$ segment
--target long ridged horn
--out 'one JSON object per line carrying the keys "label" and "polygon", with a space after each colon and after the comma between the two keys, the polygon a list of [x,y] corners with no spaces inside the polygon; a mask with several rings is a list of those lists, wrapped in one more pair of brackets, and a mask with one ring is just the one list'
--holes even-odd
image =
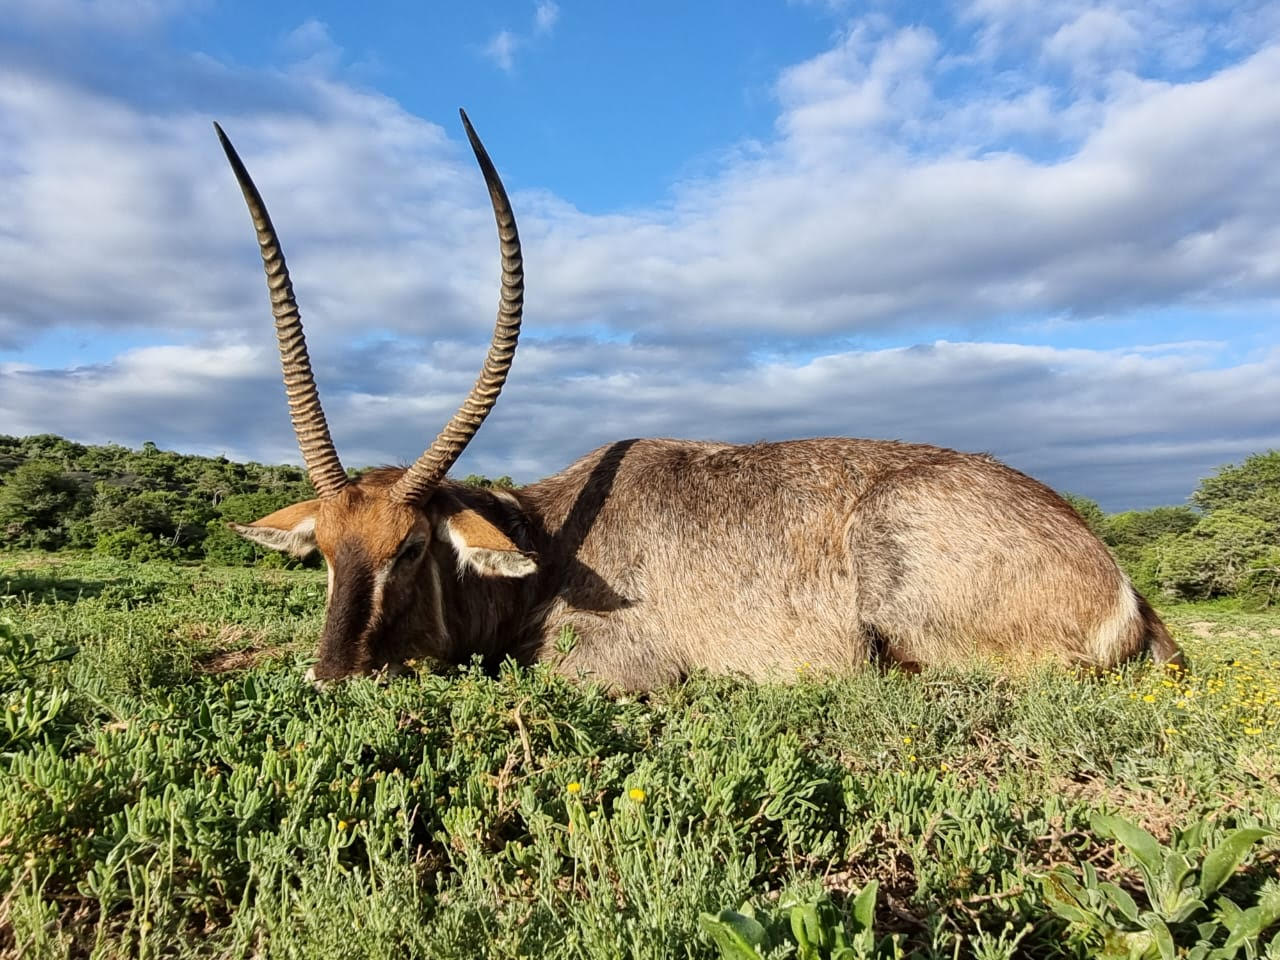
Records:
{"label": "long ridged horn", "polygon": [[507,377],[517,345],[523,306],[523,264],[516,222],[504,187],[491,161],[464,111],[460,111],[462,121],[489,191],[499,234],[502,272],[501,292],[495,329],[483,368],[469,395],[431,445],[390,491],[390,497],[406,503],[420,503],[435,489],[470,441],[494,405]]}
{"label": "long ridged horn", "polygon": [[299,312],[281,246],[261,196],[233,146],[220,126],[215,122],[215,130],[241,188],[255,227],[265,270],[281,358],[284,382],[292,422],[312,485],[321,498],[333,496],[349,482],[332,441],[314,380]]}

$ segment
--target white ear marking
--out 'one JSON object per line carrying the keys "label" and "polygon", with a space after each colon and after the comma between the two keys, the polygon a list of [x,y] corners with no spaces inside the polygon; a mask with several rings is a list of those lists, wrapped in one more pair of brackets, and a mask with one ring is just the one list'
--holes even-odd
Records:
{"label": "white ear marking", "polygon": [[246,525],[232,522],[228,523],[229,528],[240,535],[266,548],[288,553],[302,558],[316,548],[314,516],[308,516],[289,529],[252,525]]}
{"label": "white ear marking", "polygon": [[439,538],[450,543],[455,551],[460,572],[468,569],[483,575],[514,577],[524,577],[536,571],[537,565],[534,559],[516,550],[507,550],[469,545],[460,532],[449,522],[448,517],[438,521],[436,531]]}
{"label": "white ear marking", "polygon": [[536,562],[529,557],[517,552],[467,547],[458,551],[460,567],[464,565],[482,574],[511,577],[524,577],[536,571]]}

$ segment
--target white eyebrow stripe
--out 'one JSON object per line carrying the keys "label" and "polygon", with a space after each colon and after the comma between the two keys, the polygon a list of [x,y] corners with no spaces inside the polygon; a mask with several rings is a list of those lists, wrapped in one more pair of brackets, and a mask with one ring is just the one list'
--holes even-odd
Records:
{"label": "white eyebrow stripe", "polygon": [[375,617],[380,616],[383,596],[385,586],[391,574],[395,562],[394,558],[380,566],[374,573],[372,593],[371,611]]}

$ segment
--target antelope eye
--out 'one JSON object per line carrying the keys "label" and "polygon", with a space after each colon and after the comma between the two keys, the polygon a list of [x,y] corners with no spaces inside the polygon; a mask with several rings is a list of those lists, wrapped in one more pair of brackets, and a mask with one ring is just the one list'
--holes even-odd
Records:
{"label": "antelope eye", "polygon": [[414,540],[403,547],[400,551],[397,557],[397,563],[410,563],[415,561],[422,555],[425,545],[422,540]]}

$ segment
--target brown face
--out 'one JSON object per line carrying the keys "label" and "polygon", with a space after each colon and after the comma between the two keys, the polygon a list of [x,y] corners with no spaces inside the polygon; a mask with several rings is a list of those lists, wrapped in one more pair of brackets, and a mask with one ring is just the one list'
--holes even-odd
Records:
{"label": "brown face", "polygon": [[331,497],[292,505],[247,525],[231,524],[235,531],[261,545],[301,556],[319,548],[328,563],[327,615],[310,679],[328,680],[397,667],[409,658],[426,654],[438,655],[446,640],[441,612],[443,584],[457,585],[460,568],[485,576],[522,577],[535,570],[535,563],[490,521],[446,492],[437,493],[426,506],[418,509],[390,499],[383,484],[350,484]]}
{"label": "brown face", "polygon": [[249,208],[266,273],[292,422],[310,479],[320,499],[292,505],[248,525],[231,524],[232,529],[263,546],[302,555],[319,548],[326,556],[330,572],[326,622],[313,674],[318,678],[340,677],[393,664],[431,640],[429,620],[435,622],[435,643],[445,642],[439,573],[453,551],[457,565],[487,576],[525,576],[535,565],[494,525],[477,514],[474,523],[463,516],[473,511],[447,490],[446,475],[493,406],[506,379],[517,344],[523,306],[523,267],[517,228],[503,184],[464,112],[463,124],[487,185],[500,241],[502,275],[498,314],[488,355],[473,390],[434,441],[408,470],[382,469],[353,483],[340,463],[319,400],[298,308],[281,246],[261,196],[228,138],[216,123],[215,128]]}
{"label": "brown face", "polygon": [[358,486],[349,486],[332,498],[320,502],[315,521],[315,540],[326,560],[329,572],[326,622],[317,651],[318,660],[311,672],[314,679],[324,680],[373,671],[401,662],[418,651],[425,618],[418,612],[424,580],[421,569],[427,557],[432,530],[424,514],[379,495],[368,495]]}

